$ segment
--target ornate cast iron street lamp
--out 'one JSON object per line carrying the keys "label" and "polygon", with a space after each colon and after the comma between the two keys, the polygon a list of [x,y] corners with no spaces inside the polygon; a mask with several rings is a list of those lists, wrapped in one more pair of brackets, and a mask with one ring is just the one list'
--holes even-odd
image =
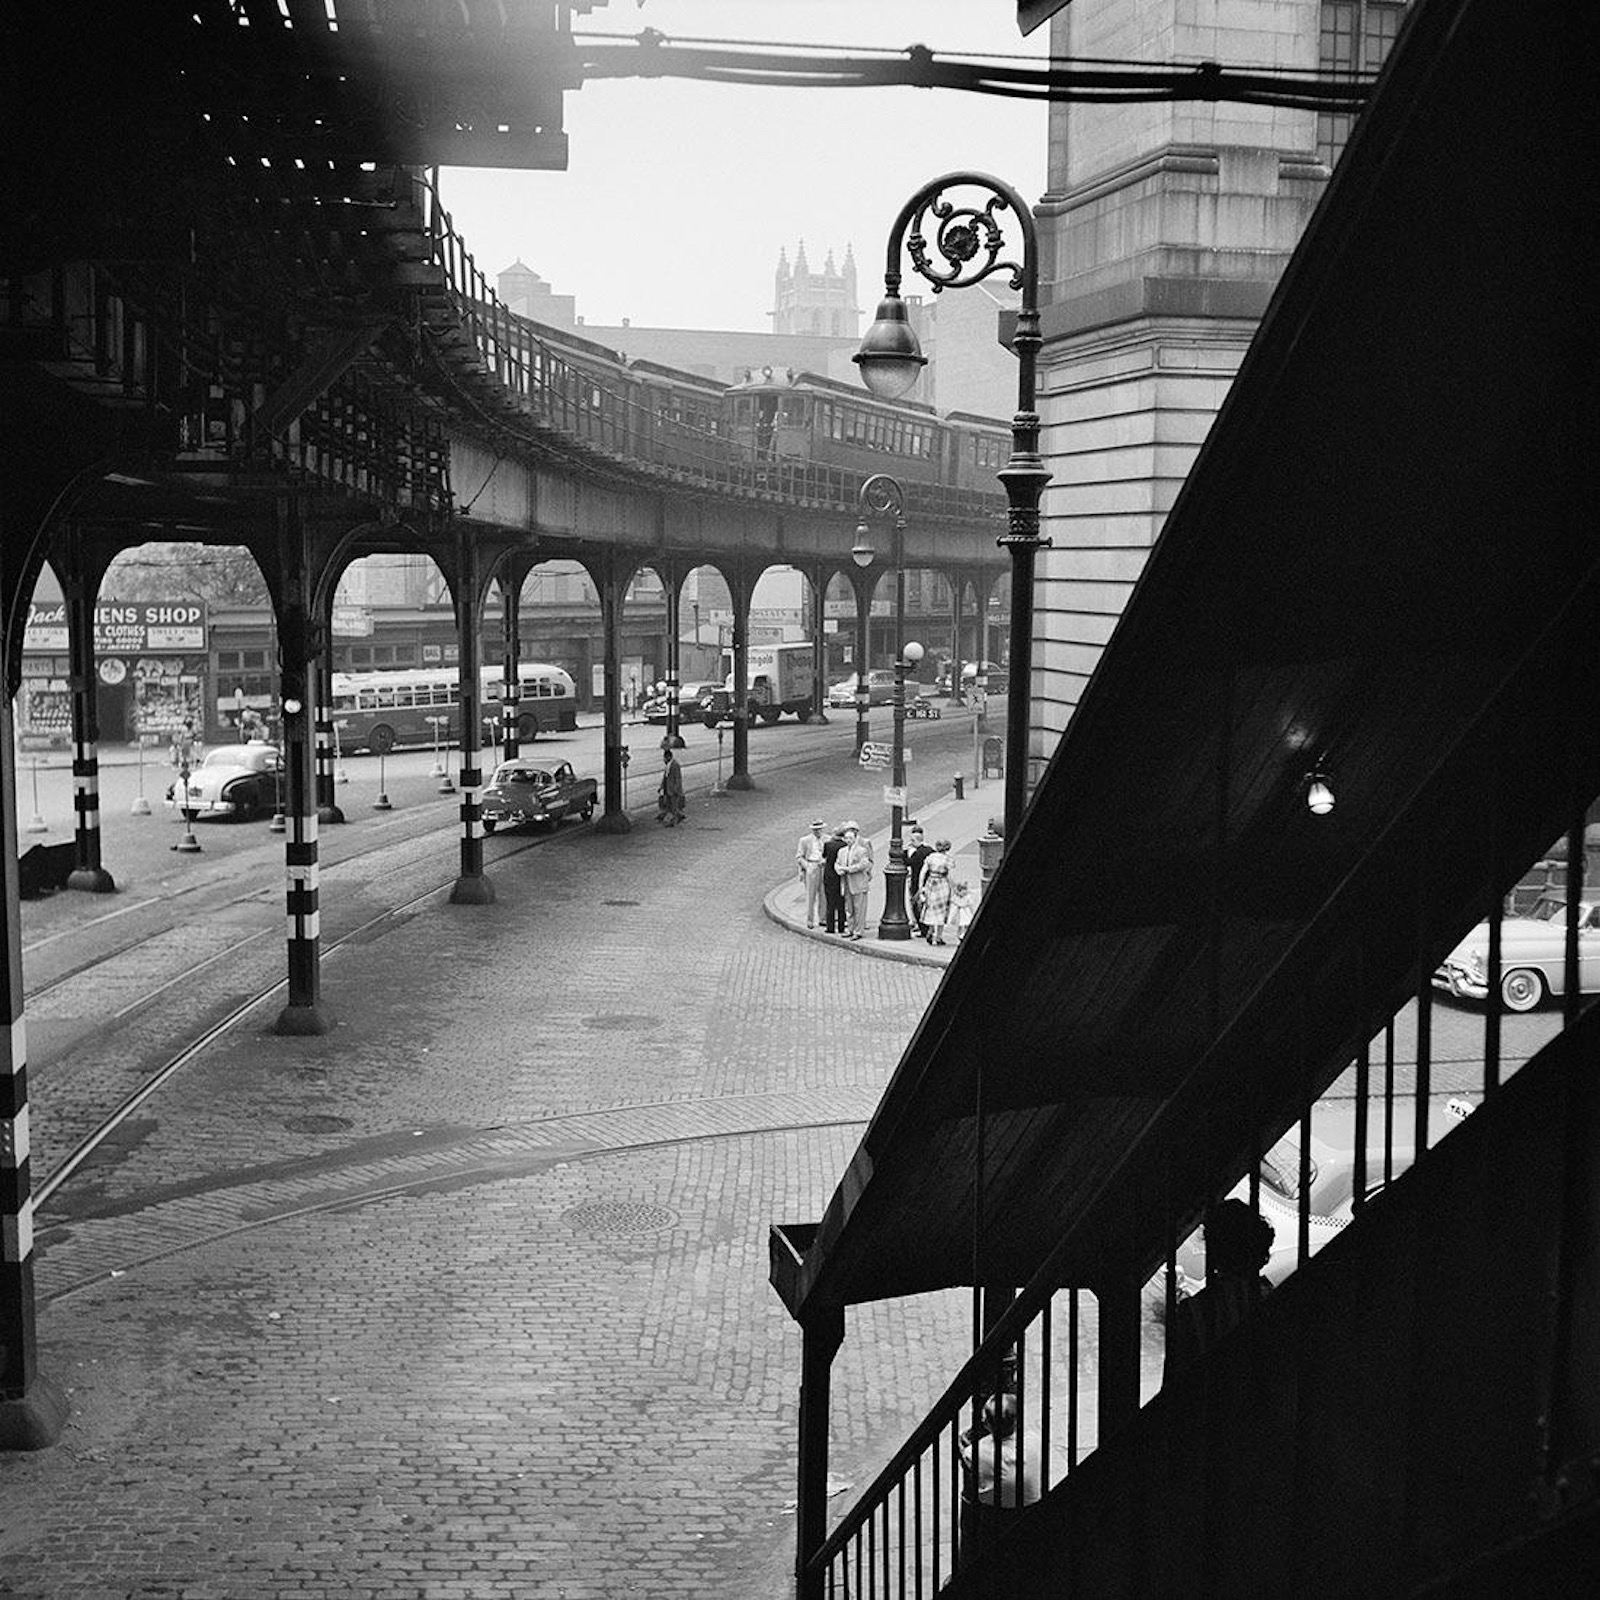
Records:
{"label": "ornate cast iron street lamp", "polygon": [[[1021,299],[1012,347],[1019,363],[1018,408],[1012,423],[1012,452],[999,476],[1009,501],[1008,530],[997,542],[1011,555],[1012,572],[1008,718],[1005,781],[1005,840],[1013,840],[1026,805],[1032,639],[1032,607],[1035,554],[1041,546],[1039,503],[1050,476],[1039,453],[1040,419],[1035,409],[1036,358],[1040,343],[1037,234],[1031,212],[1016,191],[1002,181],[977,172],[955,172],[924,185],[902,209],[889,235],[883,299],[855,359],[867,387],[884,399],[899,398],[911,390],[925,362],[900,293],[902,244],[909,251],[914,269],[937,293],[978,283],[994,273],[1008,271]],[[1006,236],[994,213],[1011,211],[1022,238],[1021,262],[1000,259]],[[980,205],[959,205],[943,196],[946,190],[960,188],[984,190],[989,198]],[[933,258],[923,226],[929,214],[935,219],[932,242],[940,261]]]}
{"label": "ornate cast iron street lamp", "polygon": [[[892,558],[895,574],[895,685],[893,709],[892,786],[901,795],[906,786],[904,736],[907,669],[923,659],[922,645],[905,641],[904,491],[898,480],[881,472],[865,479],[858,494],[858,505],[862,514],[851,555],[858,566],[869,566],[874,558],[867,516],[893,512]],[[896,802],[891,808],[890,859],[885,871],[885,904],[877,935],[882,940],[907,940],[911,936],[905,894],[906,869],[902,838],[903,804]]]}

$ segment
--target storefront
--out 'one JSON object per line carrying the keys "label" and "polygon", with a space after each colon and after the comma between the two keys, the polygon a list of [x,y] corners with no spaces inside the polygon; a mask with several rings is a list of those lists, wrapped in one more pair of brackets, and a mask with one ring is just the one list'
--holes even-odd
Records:
{"label": "storefront", "polygon": [[[151,745],[166,742],[191,718],[199,728],[204,725],[207,636],[206,607],[197,601],[112,602],[95,607],[95,644],[98,720],[102,744],[130,743],[141,737]],[[20,747],[33,750],[71,748],[72,718],[66,610],[63,601],[32,603],[25,631],[21,689],[17,698],[17,724]]]}

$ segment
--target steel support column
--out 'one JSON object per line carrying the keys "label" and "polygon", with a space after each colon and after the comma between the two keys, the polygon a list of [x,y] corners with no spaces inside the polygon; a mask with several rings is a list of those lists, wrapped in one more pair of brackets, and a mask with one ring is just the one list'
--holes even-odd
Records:
{"label": "steel support column", "polygon": [[624,804],[624,774],[627,752],[623,743],[620,696],[621,672],[621,631],[624,585],[615,561],[607,557],[598,584],[602,613],[604,754],[603,765],[603,811],[593,826],[596,832],[624,833],[632,830]]}
{"label": "steel support column", "polygon": [[732,769],[726,785],[729,790],[751,790],[754,786],[749,769],[749,743],[750,721],[749,703],[748,622],[753,586],[742,568],[731,583],[733,621],[732,625],[733,691],[730,709],[733,720],[733,754]]}
{"label": "steel support column", "polygon": [[480,619],[482,598],[476,541],[468,532],[457,531],[454,596],[458,640],[459,764],[458,782],[462,831],[460,845],[460,873],[449,898],[452,904],[484,905],[493,903],[495,896],[492,884],[484,874],[480,799],[483,782],[480,748],[482,736]]}
{"label": "steel support column", "polygon": [[822,1600],[825,1592],[822,1572],[808,1573],[807,1564],[827,1537],[827,1483],[831,1365],[844,1337],[843,1309],[831,1308],[807,1316],[802,1323],[801,1380],[798,1413],[798,1475],[796,1517],[796,1600]]}
{"label": "steel support column", "polygon": [[952,609],[951,614],[952,645],[950,667],[950,699],[955,703],[962,703],[963,668],[961,631],[962,627],[965,578],[961,573],[951,574]]}
{"label": "steel support column", "polygon": [[663,740],[664,747],[683,748],[687,745],[680,727],[681,657],[680,587],[681,575],[676,565],[670,563],[658,568],[665,596],[666,659],[664,677],[666,700],[666,728]]}
{"label": "steel support column", "polygon": [[334,761],[333,686],[334,664],[332,622],[332,604],[330,599],[328,614],[323,620],[321,658],[318,671],[314,676],[317,691],[315,732],[316,786],[316,802],[318,821],[324,824],[343,824],[346,819],[336,800]]}
{"label": "steel support column", "polygon": [[526,562],[514,561],[502,569],[499,579],[502,610],[502,705],[500,735],[502,761],[512,761],[520,756],[520,599],[528,568]]}
{"label": "steel support column", "polygon": [[82,563],[80,530],[69,525],[67,571],[63,586],[68,628],[69,676],[72,709],[75,848],[74,867],[66,887],[95,893],[114,893],[116,886],[111,874],[103,867],[98,770],[97,682],[94,643],[94,603],[99,574],[90,575]]}
{"label": "steel support column", "polygon": [[856,603],[856,719],[855,748],[858,753],[870,737],[869,712],[869,695],[867,683],[869,642],[870,612],[873,583],[859,574],[851,576]]}
{"label": "steel support column", "polygon": [[280,1035],[320,1035],[333,1027],[322,1008],[320,989],[320,885],[318,819],[315,791],[313,715],[322,650],[321,631],[313,621],[306,575],[306,552],[298,508],[291,500],[285,520],[286,587],[291,591],[278,620],[282,729],[287,785],[285,828],[288,1000],[274,1027]]}
{"label": "steel support column", "polygon": [[0,1004],[0,1450],[32,1450],[54,1444],[64,1430],[68,1409],[63,1391],[38,1371],[29,1134],[29,1116],[17,853],[13,704],[9,693],[0,696],[0,875],[5,897],[5,916],[0,922],[4,967]]}
{"label": "steel support column", "polygon": [[816,567],[807,574],[811,592],[811,634],[813,645],[813,676],[811,714],[813,720],[823,724],[829,720],[826,714],[827,684],[825,595],[830,574],[826,568]]}

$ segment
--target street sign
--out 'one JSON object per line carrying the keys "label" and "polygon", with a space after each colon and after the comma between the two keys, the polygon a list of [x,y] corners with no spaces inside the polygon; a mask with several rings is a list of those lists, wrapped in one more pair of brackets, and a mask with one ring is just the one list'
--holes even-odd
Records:
{"label": "street sign", "polygon": [[858,760],[863,768],[887,768],[890,762],[892,752],[889,746],[868,741],[864,741],[860,748]]}
{"label": "street sign", "polygon": [[904,809],[906,805],[906,788],[902,786],[885,785],[883,789],[883,801],[886,806]]}

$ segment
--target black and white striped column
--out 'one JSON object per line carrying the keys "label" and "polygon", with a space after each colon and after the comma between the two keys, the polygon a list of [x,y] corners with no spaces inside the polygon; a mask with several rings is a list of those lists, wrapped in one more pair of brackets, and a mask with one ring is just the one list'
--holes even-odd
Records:
{"label": "black and white striped column", "polygon": [[666,595],[666,657],[664,681],[667,700],[667,721],[663,744],[674,748],[684,748],[686,743],[680,728],[680,702],[681,680],[680,653],[680,577],[676,568],[669,566],[661,574]]}
{"label": "black and white striped column", "polygon": [[332,635],[331,622],[325,632],[326,644],[320,670],[316,675],[316,720],[315,724],[316,788],[316,805],[318,821],[328,824],[342,824],[345,820],[344,813],[337,803],[334,752]]}
{"label": "black and white striped column", "polygon": [[501,580],[503,618],[502,635],[503,676],[502,680],[501,747],[503,761],[516,760],[520,752],[518,725],[520,710],[520,568]]}
{"label": "black and white striped column", "polygon": [[32,1450],[54,1444],[65,1426],[68,1408],[62,1391],[38,1372],[34,1272],[26,1041],[19,923],[14,746],[10,698],[0,696],[0,807],[3,811],[0,844],[6,906],[0,929],[4,945],[4,983],[0,990],[0,1450]]}
{"label": "black and white striped column", "polygon": [[482,697],[480,671],[479,589],[476,550],[469,537],[463,535],[458,542],[457,623],[459,647],[460,771],[457,777],[461,800],[460,874],[449,896],[452,904],[492,904],[495,898],[493,887],[483,872],[483,840],[481,816],[481,793],[483,785],[480,752]]}
{"label": "black and white striped column", "polygon": [[95,893],[114,893],[116,884],[102,863],[97,744],[96,668],[93,644],[93,604],[86,583],[70,580],[66,587],[66,599],[74,754],[73,765],[75,834],[74,868],[68,879],[68,888]]}
{"label": "black and white striped column", "polygon": [[303,675],[284,670],[282,703],[287,792],[285,828],[288,1002],[278,1018],[275,1031],[281,1035],[313,1035],[325,1033],[333,1026],[322,1010],[320,991],[320,901],[318,823],[313,766],[313,722],[307,702],[318,674],[310,663]]}

